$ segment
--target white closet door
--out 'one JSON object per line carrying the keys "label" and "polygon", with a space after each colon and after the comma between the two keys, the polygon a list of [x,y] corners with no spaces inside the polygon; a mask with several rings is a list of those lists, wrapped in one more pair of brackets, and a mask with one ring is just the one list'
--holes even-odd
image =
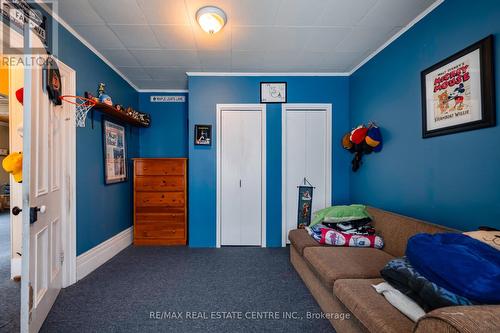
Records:
{"label": "white closet door", "polygon": [[241,121],[238,112],[228,111],[224,111],[222,115],[221,148],[221,174],[223,175],[221,186],[221,214],[222,218],[221,231],[221,239],[222,245],[237,245],[240,239],[241,230],[240,225],[241,198],[240,191],[240,176],[241,172],[240,168],[241,154],[240,148],[242,143],[242,139],[240,135],[240,129]]}
{"label": "white closet door", "polygon": [[314,186],[312,212],[322,209],[330,205],[330,161],[331,155],[330,150],[330,117],[326,108],[322,109],[293,108],[285,110],[284,119],[284,157],[283,161],[284,165],[284,199],[285,206],[283,210],[284,226],[284,238],[288,243],[288,231],[297,228],[298,194],[298,186],[302,185],[304,177]]}
{"label": "white closet door", "polygon": [[241,120],[241,130],[240,134],[242,138],[241,155],[240,165],[241,175],[241,201],[242,203],[240,212],[241,230],[241,236],[240,241],[241,245],[261,245],[261,190],[262,186],[261,182],[262,178],[261,171],[261,144],[262,140],[261,129],[261,113],[258,111],[245,111],[240,112]]}
{"label": "white closet door", "polygon": [[221,245],[261,245],[261,213],[262,179],[261,164],[262,142],[261,113],[257,111],[222,111],[221,151],[221,173],[222,177],[221,188]]}

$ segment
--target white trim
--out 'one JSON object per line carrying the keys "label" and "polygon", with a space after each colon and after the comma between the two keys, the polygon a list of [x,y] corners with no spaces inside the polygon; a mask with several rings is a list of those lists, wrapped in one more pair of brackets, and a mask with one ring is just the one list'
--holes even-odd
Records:
{"label": "white trim", "polygon": [[79,281],[112,258],[113,257],[127,247],[132,244],[133,236],[133,227],[129,227],[123,231],[77,257],[76,264],[77,280]]}
{"label": "white trim", "polygon": [[[63,223],[61,233],[63,236],[63,242],[62,247],[64,254],[64,260],[62,264],[62,287],[64,288],[76,283],[76,192],[76,139],[75,114],[74,107],[71,107],[69,114],[69,120],[67,120],[68,127],[65,126],[68,131],[64,133],[65,140],[69,146],[65,152],[68,156],[66,165],[64,166],[65,172],[64,182],[69,181],[64,188],[68,189],[64,191],[63,208],[65,219],[68,223]],[[58,59],[57,63],[61,73],[66,73],[69,78],[69,85],[67,94],[76,95],[76,71]],[[65,178],[68,176],[69,180]],[[65,200],[67,197],[68,201]]]}
{"label": "white trim", "polygon": [[21,257],[17,257],[19,258],[11,258],[11,279],[12,279],[17,276],[21,277],[21,267],[22,261]]}
{"label": "white trim", "polygon": [[395,34],[381,46],[362,61],[349,72],[349,76],[355,72],[379,53],[393,42],[398,38],[405,33],[417,23],[436,8],[445,1],[443,0],[436,0],[435,2],[422,12],[415,18],[409,23]]}
{"label": "white trim", "polygon": [[326,111],[327,120],[326,139],[326,159],[325,200],[330,206],[332,201],[332,183],[331,179],[333,170],[332,157],[332,128],[333,130],[332,121],[332,104],[302,103],[291,103],[287,104],[282,104],[282,154],[281,158],[282,162],[282,223],[282,247],[285,247],[287,243],[287,232],[286,200],[286,135],[287,113],[288,111],[311,110],[322,110]]}
{"label": "white trim", "polygon": [[130,80],[116,67],[103,55],[82,36],[76,31],[62,18],[58,14],[53,12],[42,0],[34,0],[43,9],[52,16],[52,18],[58,22],[62,26],[85,46],[96,55],[107,65],[119,75],[123,79],[134,89],[138,92],[138,87]]}
{"label": "white trim", "polygon": [[187,93],[190,92],[186,89],[138,89],[137,92],[144,93]]}
{"label": "white trim", "polygon": [[187,76],[226,76],[230,77],[245,76],[263,76],[261,77],[272,76],[289,77],[302,76],[304,77],[309,76],[325,77],[338,76],[349,76],[351,73],[343,72],[290,72],[237,72],[186,72]]}
{"label": "white trim", "polygon": [[267,247],[266,230],[267,226],[266,211],[266,201],[267,181],[266,177],[267,167],[266,154],[267,150],[266,125],[266,104],[217,104],[216,107],[216,169],[216,247],[221,248],[221,214],[220,210],[221,200],[221,147],[222,142],[218,139],[221,138],[221,118],[223,110],[240,111],[248,110],[261,112],[261,129],[262,133],[261,148],[261,179],[262,183],[261,190],[261,247]]}

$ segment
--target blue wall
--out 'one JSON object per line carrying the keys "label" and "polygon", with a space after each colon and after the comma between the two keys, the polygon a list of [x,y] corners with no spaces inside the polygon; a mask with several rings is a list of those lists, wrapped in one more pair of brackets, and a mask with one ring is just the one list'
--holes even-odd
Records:
{"label": "blue wall", "polygon": [[[77,170],[76,182],[77,216],[77,255],[81,254],[122,231],[132,225],[132,184],[131,177],[127,182],[104,186],[102,129],[100,112],[95,112],[95,120],[94,129],[91,128],[90,113],[85,128],[77,128],[76,132]],[[116,103],[137,108],[138,104],[138,93],[125,81],[62,26],[58,26],[58,58],[76,71],[76,95],[83,95],[86,90],[96,93],[98,82],[106,82],[106,90]],[[137,128],[127,126],[127,151],[129,162],[131,158],[139,156],[139,132]],[[131,175],[132,168],[128,168]]]}
{"label": "blue wall", "polygon": [[[193,247],[214,247],[216,242],[216,127],[216,104],[233,103],[260,103],[260,81],[284,81],[288,83],[288,103],[331,103],[333,115],[333,157],[332,198],[335,203],[345,203],[349,201],[349,154],[342,150],[338,143],[349,125],[348,77],[189,77],[189,245]],[[267,157],[267,246],[272,247],[281,246],[281,104],[267,104]],[[194,146],[194,124],[212,124],[214,141],[211,147]]]}
{"label": "blue wall", "polygon": [[[188,137],[187,127],[188,111],[188,98],[187,93],[139,93],[139,109],[144,112],[150,113],[152,117],[151,128],[140,128],[140,155],[145,158],[156,157],[188,157],[188,145],[187,141]],[[149,97],[153,95],[158,96],[184,96],[187,102],[155,103],[151,103]]]}
{"label": "blue wall", "polygon": [[421,138],[421,105],[420,72],[443,59],[490,34],[495,34],[495,69],[497,109],[498,114],[500,83],[500,1],[494,0],[469,1],[464,0],[456,0],[445,2],[351,76],[350,89],[351,126],[374,119],[382,126],[385,143],[382,153],[365,157],[365,162],[359,171],[351,176],[351,192],[352,200],[464,230],[470,230],[482,225],[500,225],[500,178],[498,168],[500,164],[500,127],[496,127],[426,139]]}

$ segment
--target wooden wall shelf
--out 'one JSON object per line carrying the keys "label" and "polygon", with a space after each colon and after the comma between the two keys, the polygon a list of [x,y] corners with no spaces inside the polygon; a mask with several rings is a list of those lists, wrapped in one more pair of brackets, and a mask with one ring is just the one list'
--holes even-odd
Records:
{"label": "wooden wall shelf", "polygon": [[141,127],[148,127],[151,125],[147,125],[142,123],[138,120],[129,116],[123,112],[119,111],[115,108],[106,104],[102,103],[96,103],[92,110],[97,110],[101,112],[106,114],[123,121],[134,126]]}

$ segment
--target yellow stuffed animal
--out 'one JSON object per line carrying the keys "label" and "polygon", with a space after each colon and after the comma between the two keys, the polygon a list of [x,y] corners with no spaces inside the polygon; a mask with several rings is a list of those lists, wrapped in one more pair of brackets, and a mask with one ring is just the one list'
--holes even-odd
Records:
{"label": "yellow stuffed animal", "polygon": [[22,163],[23,157],[22,152],[14,152],[5,157],[5,158],[2,163],[2,166],[5,171],[12,174],[16,182],[21,183],[22,181]]}

